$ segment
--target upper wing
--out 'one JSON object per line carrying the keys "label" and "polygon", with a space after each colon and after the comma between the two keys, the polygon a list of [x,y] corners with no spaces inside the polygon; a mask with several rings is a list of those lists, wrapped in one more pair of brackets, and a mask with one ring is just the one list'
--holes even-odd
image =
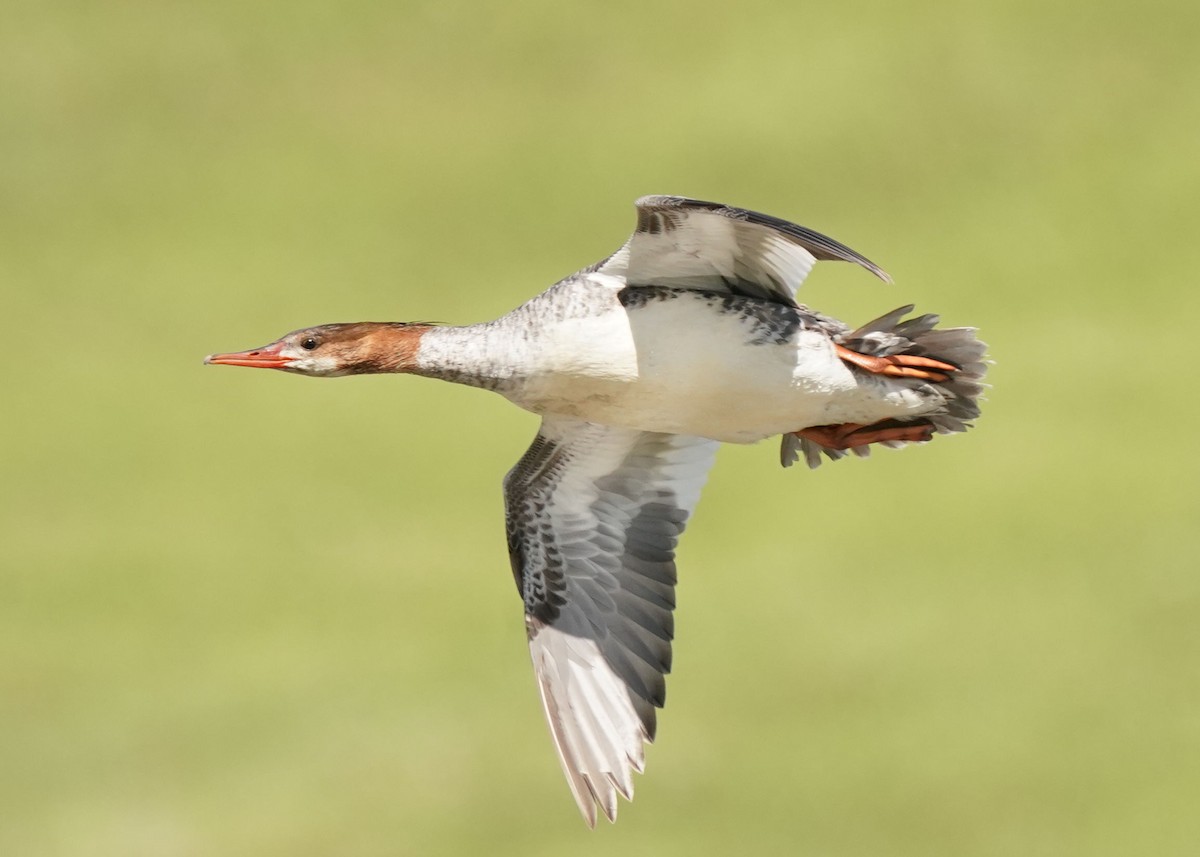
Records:
{"label": "upper wing", "polygon": [[531,654],[546,714],[564,772],[586,822],[595,825],[597,803],[611,821],[616,816],[616,793],[632,798],[632,770],[643,771],[644,745],[655,737],[655,708],[664,705],[665,673],[670,671],[675,579],[674,548],[698,497],[719,444],[708,439],[636,431],[548,416],[530,448],[504,480],[508,541],[514,576],[524,601]]}
{"label": "upper wing", "polygon": [[637,200],[638,228],[622,248],[595,268],[597,272],[623,277],[629,286],[655,285],[721,291],[795,305],[794,294],[817,260],[841,260],[857,263],[889,283],[891,278],[870,260],[829,237],[790,222],[755,212],[716,203],[671,196],[647,196]]}

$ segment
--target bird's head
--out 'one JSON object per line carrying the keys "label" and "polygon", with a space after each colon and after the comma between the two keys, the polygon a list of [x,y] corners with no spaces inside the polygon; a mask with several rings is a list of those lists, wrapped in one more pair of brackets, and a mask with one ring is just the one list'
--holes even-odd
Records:
{"label": "bird's head", "polygon": [[227,365],[274,369],[317,377],[335,377],[343,375],[410,371],[414,364],[421,336],[431,325],[419,323],[357,322],[321,325],[294,331],[267,345],[246,351],[212,354],[205,358],[205,364]]}

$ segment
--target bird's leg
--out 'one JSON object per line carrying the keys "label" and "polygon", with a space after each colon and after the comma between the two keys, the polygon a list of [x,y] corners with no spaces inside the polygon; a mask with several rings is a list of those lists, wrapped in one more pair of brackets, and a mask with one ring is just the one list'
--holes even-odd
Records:
{"label": "bird's leg", "polygon": [[921,379],[936,382],[943,382],[948,380],[950,374],[959,370],[959,366],[939,360],[908,354],[884,356],[869,355],[857,352],[840,345],[835,345],[837,356],[842,360],[869,372],[891,376]]}
{"label": "bird's leg", "polygon": [[884,420],[873,424],[865,425],[851,423],[810,427],[794,432],[796,436],[807,439],[827,448],[841,450],[887,441],[922,442],[930,440],[935,432],[933,424],[926,421],[912,422],[901,422],[894,420]]}

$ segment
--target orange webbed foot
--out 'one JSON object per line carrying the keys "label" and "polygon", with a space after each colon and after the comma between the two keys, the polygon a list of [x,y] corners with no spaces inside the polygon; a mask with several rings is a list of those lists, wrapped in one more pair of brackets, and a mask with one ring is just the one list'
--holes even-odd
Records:
{"label": "orange webbed foot", "polygon": [[869,355],[857,352],[840,345],[835,345],[837,356],[844,361],[872,373],[896,377],[913,378],[936,382],[946,382],[952,373],[959,371],[959,367],[953,364],[930,358],[907,354],[880,356]]}
{"label": "orange webbed foot", "polygon": [[886,420],[873,424],[863,425],[851,423],[810,427],[793,433],[829,449],[843,450],[883,442],[922,442],[930,440],[935,432],[934,424],[925,421],[908,423]]}

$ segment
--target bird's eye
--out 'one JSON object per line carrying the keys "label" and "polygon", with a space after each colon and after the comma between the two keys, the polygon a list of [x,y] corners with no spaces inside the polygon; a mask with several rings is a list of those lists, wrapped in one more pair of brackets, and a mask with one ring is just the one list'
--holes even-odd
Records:
{"label": "bird's eye", "polygon": [[318,344],[317,338],[309,336],[303,339],[301,343],[301,347],[306,350],[314,350]]}

